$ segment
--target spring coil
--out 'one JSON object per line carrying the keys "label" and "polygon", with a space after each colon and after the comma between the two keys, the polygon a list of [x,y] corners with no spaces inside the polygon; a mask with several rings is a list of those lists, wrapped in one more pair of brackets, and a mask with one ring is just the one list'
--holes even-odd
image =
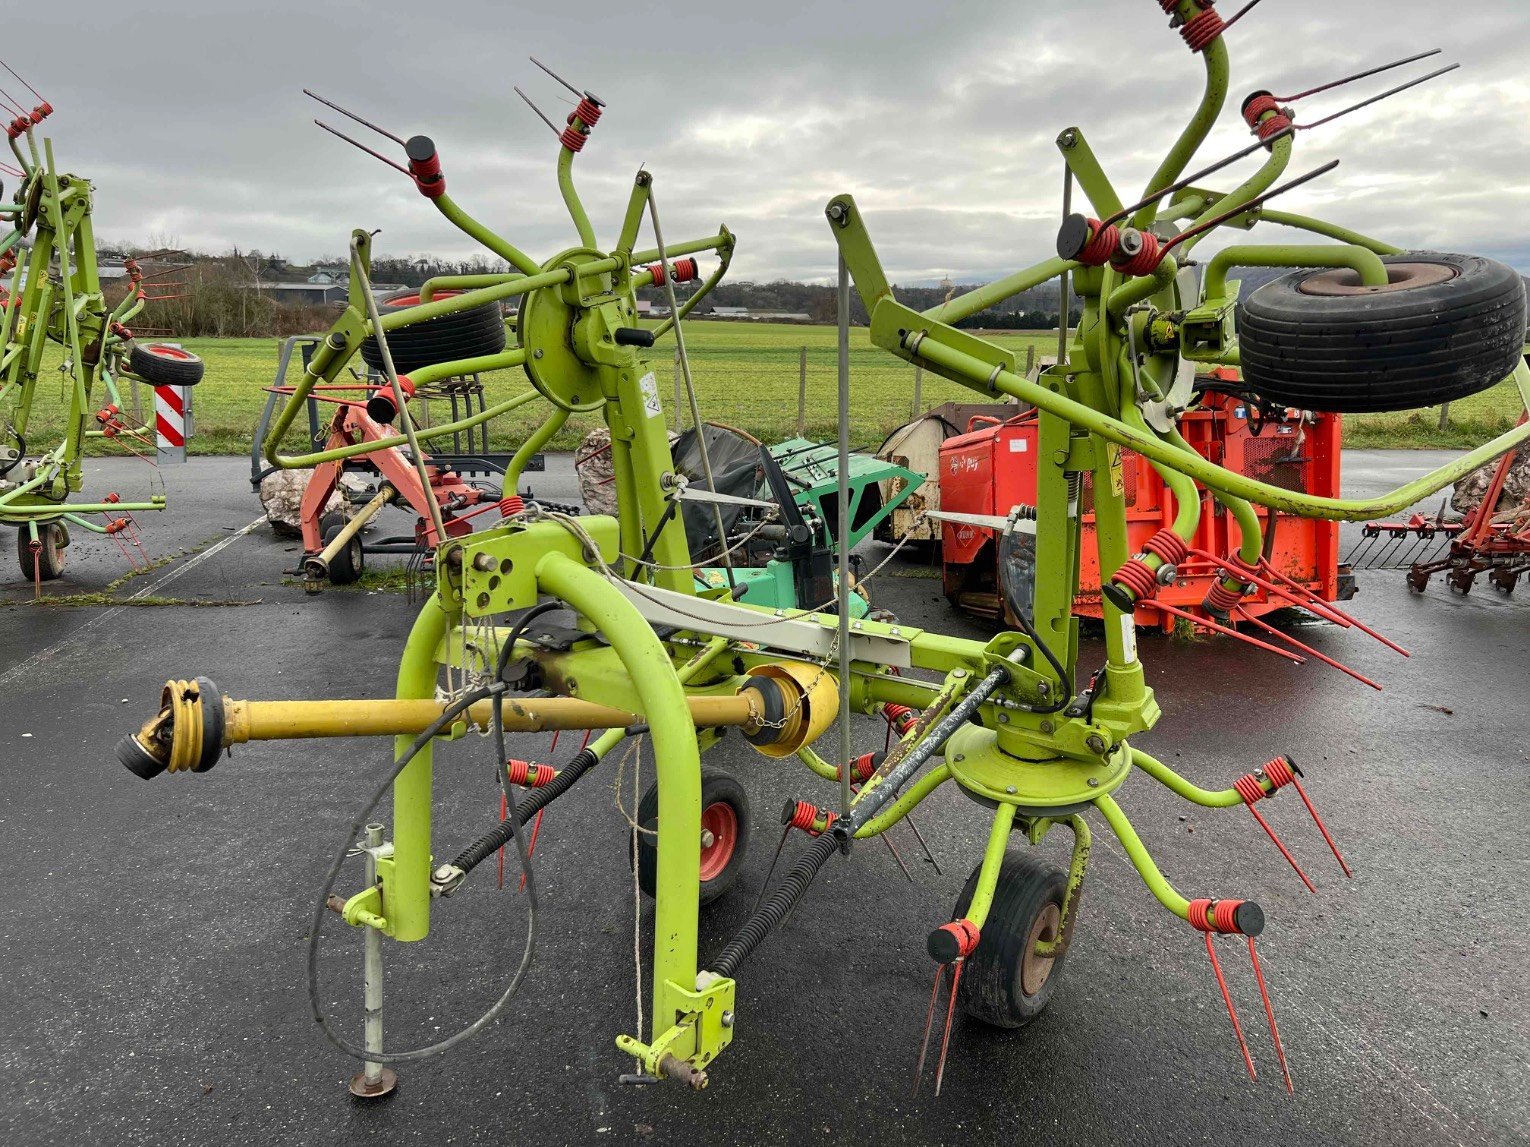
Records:
{"label": "spring coil", "polygon": [[699,266],[697,260],[691,256],[674,261],[674,267],[675,283],[683,283],[693,281],[699,278]]}
{"label": "spring coil", "polygon": [[1246,592],[1246,587],[1240,584],[1237,589],[1230,588],[1221,580],[1216,580],[1208,592],[1204,604],[1209,611],[1224,616],[1241,604]]}
{"label": "spring coil", "polygon": [[592,129],[598,123],[603,109],[586,94],[580,101],[570,119],[577,118],[584,124],[587,130]]}
{"label": "spring coil", "polygon": [[558,775],[552,766],[518,759],[512,759],[507,762],[507,778],[511,784],[535,789],[543,787],[551,782]]}
{"label": "spring coil", "polygon": [[1148,600],[1155,596],[1158,588],[1157,574],[1140,559],[1134,557],[1121,566],[1111,577],[1112,584],[1122,587],[1129,592],[1136,601]]}
{"label": "spring coil", "polygon": [[571,152],[577,153],[581,151],[588,137],[588,132],[578,130],[571,122],[560,135],[560,143]]}
{"label": "spring coil", "polygon": [[[850,774],[852,781],[859,783],[863,783],[871,778],[875,773],[881,759],[886,754],[869,752],[856,758],[852,763]],[[844,773],[843,767],[836,770],[836,779],[842,778]]]}
{"label": "spring coil", "polygon": [[1185,23],[1180,30],[1182,37],[1193,52],[1200,53],[1221,37],[1226,27],[1225,23],[1214,8],[1208,7]]}
{"label": "spring coil", "polygon": [[1116,252],[1120,236],[1120,229],[1115,225],[1104,226],[1099,220],[1090,219],[1091,239],[1079,254],[1077,261],[1088,266],[1102,266],[1109,262]]}
{"label": "spring coil", "polygon": [[648,266],[647,270],[649,271],[652,277],[654,286],[664,286],[667,280],[667,272],[664,264],[660,262]]}
{"label": "spring coil", "polygon": [[498,503],[498,508],[502,518],[512,518],[524,512],[526,505],[524,498],[516,493],[502,498]]}
{"label": "spring coil", "polygon": [[917,719],[917,712],[911,707],[893,703],[883,705],[883,716],[887,721],[900,736],[905,736],[913,727]]}
{"label": "spring coil", "polygon": [[1159,531],[1144,544],[1143,551],[1159,558],[1166,564],[1177,566],[1182,565],[1189,555],[1188,543],[1172,530],[1167,528]]}
{"label": "spring coil", "polygon": [[1222,900],[1200,899],[1189,902],[1187,915],[1189,923],[1202,932],[1234,935],[1242,934],[1236,922],[1236,911],[1245,902],[1240,900]]}
{"label": "spring coil", "polygon": [[1258,129],[1261,118],[1267,113],[1282,111],[1278,102],[1269,92],[1258,92],[1251,96],[1243,109],[1243,116],[1251,129]]}
{"label": "spring coil", "polygon": [[1162,260],[1162,243],[1158,237],[1148,232],[1139,232],[1143,246],[1135,255],[1123,261],[1118,258],[1112,260],[1112,266],[1119,272],[1128,276],[1144,276],[1152,274],[1157,268]]}
{"label": "spring coil", "polygon": [[[790,815],[783,818],[784,823],[815,836],[828,829],[838,818],[838,814],[831,811],[826,812],[808,802],[798,800],[785,811]],[[820,820],[824,821],[824,829],[815,829],[815,823]]]}

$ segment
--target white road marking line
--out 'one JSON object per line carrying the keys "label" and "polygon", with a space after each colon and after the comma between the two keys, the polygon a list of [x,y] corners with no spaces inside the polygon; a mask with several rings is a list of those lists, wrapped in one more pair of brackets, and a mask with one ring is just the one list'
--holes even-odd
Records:
{"label": "white road marking line", "polygon": [[[120,605],[107,610],[88,621],[68,637],[42,650],[0,675],[0,685],[8,684],[64,650],[81,642],[87,632],[130,607]],[[263,514],[242,528],[195,555],[129,597],[129,601],[146,598],[192,569],[218,554],[234,542],[247,535],[268,519]]]}

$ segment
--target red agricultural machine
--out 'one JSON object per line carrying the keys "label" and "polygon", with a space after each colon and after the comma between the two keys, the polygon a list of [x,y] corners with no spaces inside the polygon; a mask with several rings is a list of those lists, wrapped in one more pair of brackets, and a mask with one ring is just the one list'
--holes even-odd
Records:
{"label": "red agricultural machine", "polygon": [[[1432,518],[1418,512],[1405,520],[1366,523],[1360,540],[1346,560],[1359,568],[1407,569],[1407,585],[1415,592],[1424,593],[1435,574],[1445,573],[1448,586],[1464,595],[1470,593],[1479,575],[1487,574],[1490,582],[1504,594],[1512,594],[1522,576],[1530,571],[1530,468],[1522,451],[1511,451],[1490,467],[1471,475],[1456,488],[1458,509],[1464,499],[1469,505],[1462,519],[1447,519],[1445,506]],[[1530,417],[1522,414],[1519,426]]]}
{"label": "red agricultural machine", "polygon": [[[1231,636],[1293,660],[1315,657],[1374,685],[1263,620],[1271,613],[1296,608],[1344,627],[1372,632],[1331,605],[1354,597],[1358,589],[1350,566],[1340,560],[1338,523],[1257,510],[1264,537],[1263,566],[1240,603],[1222,603],[1215,587],[1230,573],[1225,555],[1237,548],[1238,524],[1202,489],[1200,524],[1186,556],[1174,565],[1174,577],[1134,606],[1135,624],[1169,631],[1183,623]],[[1035,504],[1039,424],[1035,410],[971,413],[964,430],[941,440],[934,468],[939,489],[928,516],[939,521],[944,591],[953,604],[966,611],[1016,625],[1011,602],[1029,600],[1035,553],[1006,528],[1011,508]],[[1279,488],[1320,497],[1339,496],[1342,422],[1338,414],[1271,407],[1242,392],[1240,376],[1231,368],[1220,368],[1196,380],[1197,401],[1176,418],[1177,432],[1206,460]],[[1121,471],[1130,547],[1138,553],[1177,516],[1174,494],[1146,458],[1123,450]],[[1092,480],[1085,475],[1078,492],[1084,533],[1075,614],[1099,620],[1104,617],[1099,563],[1094,538]],[[897,434],[888,440],[893,456],[905,441]],[[1249,629],[1275,642],[1255,639]]]}

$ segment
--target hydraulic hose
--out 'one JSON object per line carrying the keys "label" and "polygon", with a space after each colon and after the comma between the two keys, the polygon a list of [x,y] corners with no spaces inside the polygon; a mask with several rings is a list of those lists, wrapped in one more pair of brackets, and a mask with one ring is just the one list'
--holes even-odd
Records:
{"label": "hydraulic hose", "polygon": [[836,827],[813,839],[806,852],[782,880],[775,890],[753,914],[712,963],[711,969],[722,977],[734,978],[741,964],[753,951],[780,923],[806,892],[829,857],[840,850],[843,833]]}
{"label": "hydraulic hose", "polygon": [[567,765],[563,767],[549,784],[534,790],[518,803],[516,816],[517,824],[508,816],[465,848],[451,863],[465,874],[494,854],[511,840],[517,829],[566,792],[590,769],[600,762],[603,754],[597,752],[594,746],[587,746]]}

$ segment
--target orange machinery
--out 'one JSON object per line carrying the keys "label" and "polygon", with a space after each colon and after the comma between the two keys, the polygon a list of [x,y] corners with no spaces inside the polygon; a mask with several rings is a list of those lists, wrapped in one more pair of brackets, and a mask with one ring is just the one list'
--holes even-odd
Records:
{"label": "orange machinery", "polygon": [[[1208,391],[1199,407],[1179,416],[1179,431],[1207,459],[1265,482],[1312,495],[1339,495],[1341,420],[1337,414],[1288,411],[1283,417],[1264,419],[1241,398]],[[939,493],[942,512],[1003,517],[1017,505],[1035,505],[1037,429],[1034,411],[1006,420],[976,415],[965,433],[946,439],[940,450]],[[1270,530],[1268,509],[1257,508],[1266,529],[1266,552],[1272,567],[1324,602],[1347,600],[1356,593],[1353,575],[1339,560],[1339,524],[1282,515]],[[993,529],[944,521],[942,531],[944,588],[948,598],[965,610],[994,618],[1006,611],[999,588],[999,556]],[[1145,458],[1126,451],[1123,462],[1128,521],[1133,552],[1174,518],[1174,500]],[[1093,532],[1091,487],[1086,475],[1081,502],[1085,514],[1079,592],[1074,611],[1083,617],[1101,617],[1100,576]],[[1178,581],[1161,589],[1158,600],[1205,617],[1202,602],[1219,571],[1207,560],[1192,558],[1179,567]],[[1222,556],[1236,549],[1239,535],[1233,517],[1203,493],[1203,513],[1193,549]],[[1291,606],[1291,600],[1256,586],[1244,600],[1243,609],[1255,617]],[[1137,624],[1172,629],[1176,618],[1163,611],[1139,604]]]}

